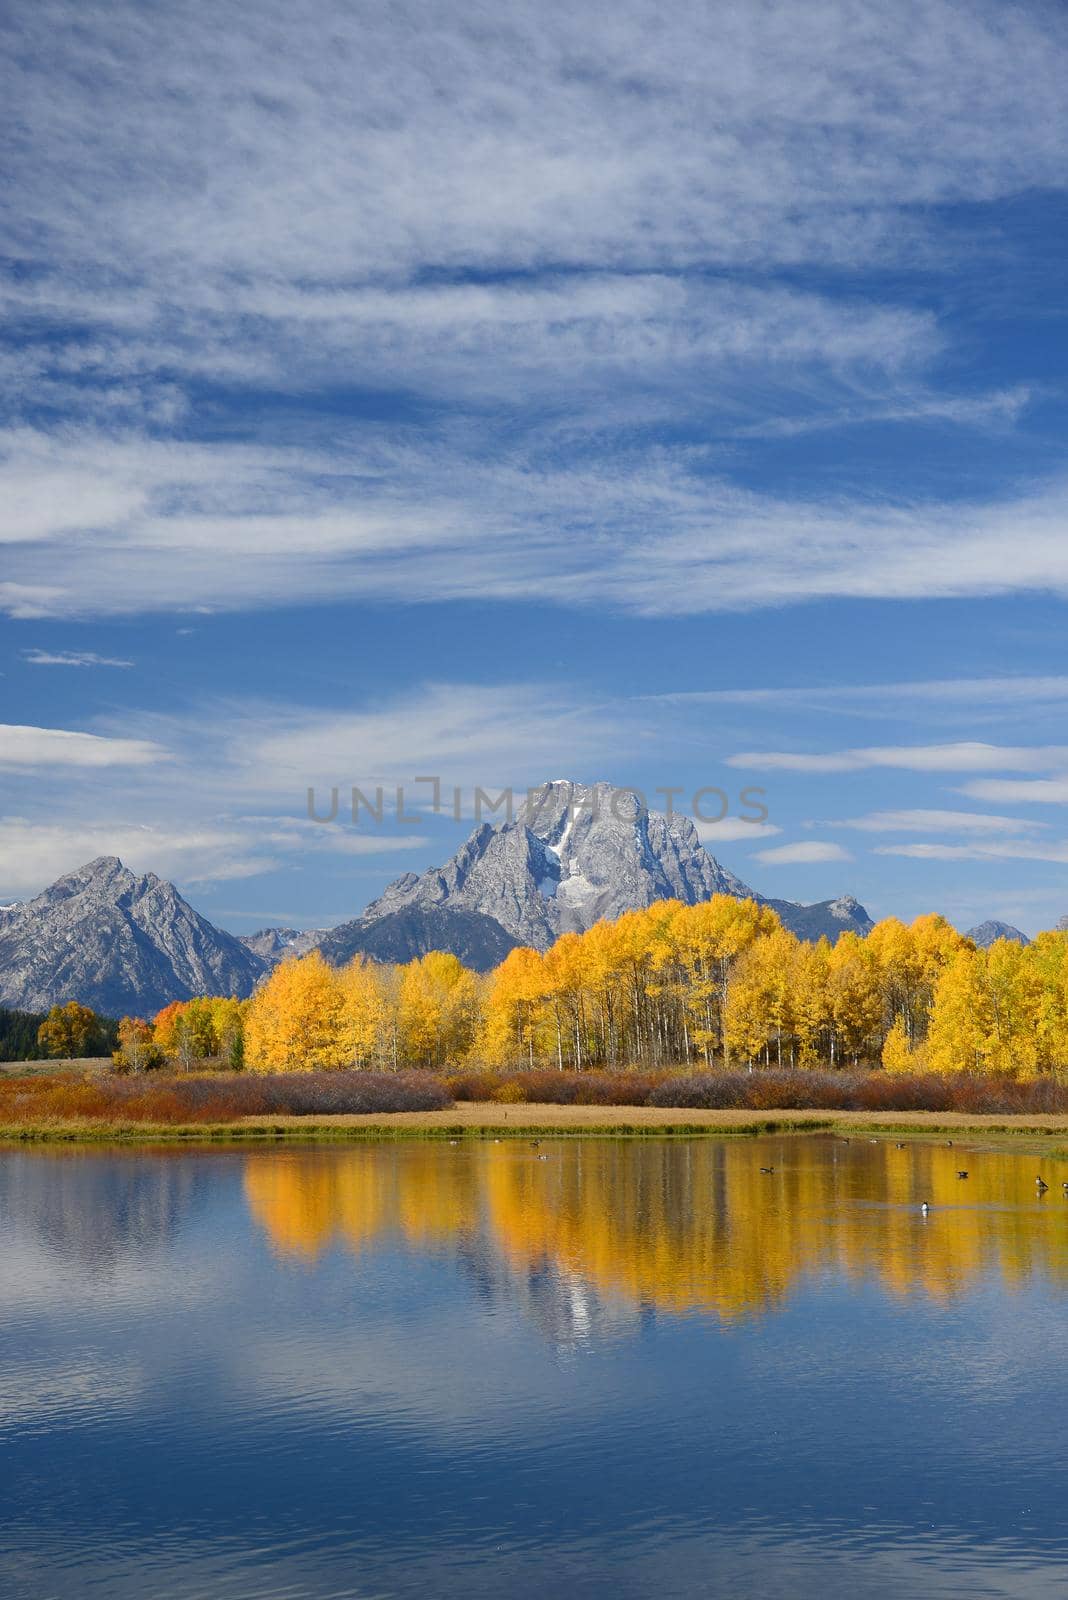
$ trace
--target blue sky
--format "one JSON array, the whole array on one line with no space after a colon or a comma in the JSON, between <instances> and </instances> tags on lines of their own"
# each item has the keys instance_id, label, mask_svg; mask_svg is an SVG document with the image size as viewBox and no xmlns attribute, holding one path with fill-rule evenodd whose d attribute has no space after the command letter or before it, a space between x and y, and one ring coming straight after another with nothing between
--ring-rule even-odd
<instances>
[{"instance_id":1,"label":"blue sky","mask_svg":"<svg viewBox=\"0 0 1068 1600\"><path fill-rule=\"evenodd\" d=\"M1068 912L1068 669L1063 641L1068 568L1064 257L1068 234L1068 15L1059 4L909 3L656 7L650 4L254 4L238 12L190 0L169 5L56 3L8 8L0 80L9 179L2 193L0 392L1 716L0 897L20 898L102 851L173 877L207 915L240 932L274 921L317 926L356 914L394 875L445 858L471 825L437 816L377 829L307 823L306 786L397 784L431 772L464 791L566 776L641 786L724 787L736 818L706 838L723 862L760 891L809 900L852 891L877 915L941 909L963 926L995 914L1033 930ZM766 789L766 827L739 825L737 795L753 783Z\"/></svg>"}]
</instances>

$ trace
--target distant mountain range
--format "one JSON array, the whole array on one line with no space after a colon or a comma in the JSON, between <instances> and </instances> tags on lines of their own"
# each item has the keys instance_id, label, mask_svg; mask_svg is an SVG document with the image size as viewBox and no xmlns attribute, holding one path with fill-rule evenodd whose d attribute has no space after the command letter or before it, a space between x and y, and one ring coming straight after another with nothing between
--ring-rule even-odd
<instances>
[{"instance_id":1,"label":"distant mountain range","mask_svg":"<svg viewBox=\"0 0 1068 1600\"><path fill-rule=\"evenodd\" d=\"M635 798L604 783L588 787L561 781L549 784L508 823L480 825L444 866L399 877L357 918L328 930L264 929L239 939L215 927L191 908L173 885L151 874L137 877L113 857L98 858L22 905L0 909L0 1005L35 1011L74 997L106 1014L150 1014L172 1000L207 992L247 995L276 961L318 947L330 962L340 965L359 952L382 962L405 962L432 949L447 949L476 970L489 970L519 943L545 950L562 932L587 930L594 922L671 897L692 905L719 893L755 899L772 907L799 937L812 940L850 930L863 934L873 925L863 906L848 896L808 905L763 897L751 890L705 850L690 819L651 812Z\"/></svg>"},{"instance_id":2,"label":"distant mountain range","mask_svg":"<svg viewBox=\"0 0 1068 1600\"><path fill-rule=\"evenodd\" d=\"M965 936L980 948L988 948L997 941L1003 939L1024 946L1030 945L1031 941L1027 935L1014 926L995 919L987 920L968 930Z\"/></svg>"}]
</instances>

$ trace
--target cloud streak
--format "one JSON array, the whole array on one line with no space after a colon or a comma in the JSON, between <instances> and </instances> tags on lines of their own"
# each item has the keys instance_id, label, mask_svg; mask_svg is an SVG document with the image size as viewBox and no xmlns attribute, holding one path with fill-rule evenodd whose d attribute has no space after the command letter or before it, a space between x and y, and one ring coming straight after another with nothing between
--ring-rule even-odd
<instances>
[{"instance_id":1,"label":"cloud streak","mask_svg":"<svg viewBox=\"0 0 1068 1600\"><path fill-rule=\"evenodd\" d=\"M23 651L23 659L30 665L75 667L82 668L97 666L129 669L136 664L128 659L108 657L89 651L49 651L37 648Z\"/></svg>"},{"instance_id":2,"label":"cloud streak","mask_svg":"<svg viewBox=\"0 0 1068 1600\"><path fill-rule=\"evenodd\" d=\"M3 723L0 727L0 768L26 769L71 768L95 769L117 767L152 767L171 761L170 753L160 745L147 740L109 737L83 732Z\"/></svg>"},{"instance_id":3,"label":"cloud streak","mask_svg":"<svg viewBox=\"0 0 1068 1600\"><path fill-rule=\"evenodd\" d=\"M623 0L611 9L517 0L506 7L257 0L254 25L198 0L165 9L57 0L45 10L23 5L0 64L10 172L3 223L16 271L0 274L9 338L0 351L6 610L21 618L353 600L517 600L536 590L547 603L655 615L741 610L829 598L1068 592L1068 487L1024 480L1007 498L977 492L971 504L852 497L828 480L804 498L745 489L730 474L737 441L860 424L1012 429L1038 390L1027 384L952 394L934 377L950 338L934 312L867 275L896 259L944 270L963 244L937 221L941 208L1063 187L1068 163L1068 26L1047 8L928 0L919 56L911 4L869 18L846 0L666 15L647 0ZM820 275L850 280L849 294L819 288Z\"/></svg>"},{"instance_id":4,"label":"cloud streak","mask_svg":"<svg viewBox=\"0 0 1068 1600\"><path fill-rule=\"evenodd\" d=\"M846 773L885 768L917 772L954 773L976 771L1043 771L1068 760L1068 747L998 746L978 741L959 741L946 744L874 747L822 753L788 752L744 752L727 757L727 765L737 768L805 774ZM982 783L968 785L966 792L980 799L1011 799L1013 784ZM1027 784L1014 786L1023 790L1035 787Z\"/></svg>"},{"instance_id":5,"label":"cloud streak","mask_svg":"<svg viewBox=\"0 0 1068 1600\"><path fill-rule=\"evenodd\" d=\"M808 864L851 861L853 857L846 849L834 843L814 841L796 841L756 852L756 859L768 865Z\"/></svg>"},{"instance_id":6,"label":"cloud streak","mask_svg":"<svg viewBox=\"0 0 1068 1600\"><path fill-rule=\"evenodd\" d=\"M801 505L710 478L680 450L645 451L642 459L545 465L537 472L523 455L494 461L362 437L326 448L179 443L69 431L60 436L24 429L0 435L0 481L6 489L0 539L9 545L0 601L16 617L214 608L243 609L308 600L381 599L429 602L467 598L514 600L538 594L548 603L657 615L739 610L838 596L908 599L1046 590L1068 593L1068 487L1003 506L960 509Z\"/></svg>"}]
</instances>

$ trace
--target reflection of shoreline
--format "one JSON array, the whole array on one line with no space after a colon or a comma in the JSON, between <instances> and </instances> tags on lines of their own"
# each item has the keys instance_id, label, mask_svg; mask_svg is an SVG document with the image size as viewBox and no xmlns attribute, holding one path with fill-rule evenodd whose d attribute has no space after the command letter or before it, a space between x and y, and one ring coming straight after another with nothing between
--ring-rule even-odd
<instances>
[{"instance_id":1,"label":"reflection of shoreline","mask_svg":"<svg viewBox=\"0 0 1068 1600\"><path fill-rule=\"evenodd\" d=\"M894 1293L952 1300L992 1273L1011 1291L1037 1275L1068 1283L1068 1204L1042 1210L1033 1204L1034 1155L971 1153L967 1184L957 1178L962 1153L944 1146L792 1139L741 1144L701 1142L553 1145L550 1160L540 1163L527 1145L366 1147L350 1151L249 1153L245 1165L245 1192L252 1214L280 1253L311 1259L336 1243L357 1254L392 1236L419 1247L460 1246L481 1237L517 1280L528 1281L541 1270L632 1307L706 1312L730 1319L775 1307L805 1275L830 1272L875 1282ZM917 1210L921 1197L934 1207L926 1223Z\"/></svg>"},{"instance_id":2,"label":"reflection of shoreline","mask_svg":"<svg viewBox=\"0 0 1068 1600\"><path fill-rule=\"evenodd\" d=\"M0 1217L13 1219L60 1262L73 1261L97 1274L117 1270L132 1256L142 1256L170 1247L197 1207L207 1205L213 1195L213 1170L202 1161L160 1160L156 1154L143 1151L121 1154L51 1149L19 1152L0 1162Z\"/></svg>"}]
</instances>

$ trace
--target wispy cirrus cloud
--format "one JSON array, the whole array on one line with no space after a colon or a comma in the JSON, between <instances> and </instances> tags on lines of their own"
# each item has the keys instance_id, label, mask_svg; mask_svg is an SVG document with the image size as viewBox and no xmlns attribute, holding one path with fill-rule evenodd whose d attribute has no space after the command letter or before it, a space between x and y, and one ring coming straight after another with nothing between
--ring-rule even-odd
<instances>
[{"instance_id":1,"label":"wispy cirrus cloud","mask_svg":"<svg viewBox=\"0 0 1068 1600\"><path fill-rule=\"evenodd\" d=\"M127 669L132 668L135 664L132 660L105 656L89 651L49 651L38 647L22 651L23 659L31 665L84 668L96 666Z\"/></svg>"},{"instance_id":2,"label":"wispy cirrus cloud","mask_svg":"<svg viewBox=\"0 0 1068 1600\"><path fill-rule=\"evenodd\" d=\"M1030 820L999 815L934 808L908 809L876 811L860 817L835 821L827 826L842 827L873 833L906 832L938 832L989 835L998 835L1029 832L1047 825Z\"/></svg>"},{"instance_id":3,"label":"wispy cirrus cloud","mask_svg":"<svg viewBox=\"0 0 1068 1600\"><path fill-rule=\"evenodd\" d=\"M811 774L847 773L879 768L938 773L1017 771L1033 772L1046 770L1068 760L1068 747L998 746L978 741L958 741L946 744L875 747L820 753L769 751L743 752L727 757L727 765L738 768ZM968 785L966 791L979 799L1014 798L1003 790L996 794L988 784Z\"/></svg>"},{"instance_id":4,"label":"wispy cirrus cloud","mask_svg":"<svg viewBox=\"0 0 1068 1600\"><path fill-rule=\"evenodd\" d=\"M836 843L813 840L783 844L756 852L756 859L768 865L808 864L851 861L853 857L849 851Z\"/></svg>"},{"instance_id":5,"label":"wispy cirrus cloud","mask_svg":"<svg viewBox=\"0 0 1068 1600\"><path fill-rule=\"evenodd\" d=\"M656 615L735 610L838 596L893 598L1066 590L1064 484L1022 482L1003 498L853 497L828 480L804 498L743 489L730 473L735 440L859 423L1006 429L1019 421L1038 389L1027 383L950 393L938 365L951 339L935 312L865 274L895 258L942 267L962 248L938 208L1063 186L1068 125L1060 87L1068 66L1068 28L1048 8L930 0L919 61L910 7L869 19L845 0L748 8L729 18L627 0L612 9L521 3L484 14L438 5L260 4L255 30L199 0L170 11L59 0L46 12L24 5L0 65L10 170L4 228L18 270L0 276L10 338L0 355L8 569L0 601L16 617L355 599L520 599L540 580L546 601ZM821 270L850 277L848 294L815 288ZM336 395L371 396L361 423ZM284 431L264 421L280 398L288 408Z\"/></svg>"},{"instance_id":6,"label":"wispy cirrus cloud","mask_svg":"<svg viewBox=\"0 0 1068 1600\"><path fill-rule=\"evenodd\" d=\"M979 861L1002 860L1068 863L1068 842L976 839L964 844L934 843L893 844L875 847L874 854L925 860L958 861Z\"/></svg>"},{"instance_id":7,"label":"wispy cirrus cloud","mask_svg":"<svg viewBox=\"0 0 1068 1600\"><path fill-rule=\"evenodd\" d=\"M665 703L754 706L843 704L858 703L864 715L870 714L872 703L907 700L913 703L909 716L915 716L917 704L927 703L969 708L989 708L992 704L1012 708L1068 699L1068 675L1021 674L1012 676L898 680L883 682L761 686L669 691L641 697L646 700Z\"/></svg>"},{"instance_id":8,"label":"wispy cirrus cloud","mask_svg":"<svg viewBox=\"0 0 1068 1600\"><path fill-rule=\"evenodd\" d=\"M979 779L962 786L962 792L976 799L996 802L1049 804L1058 805L1068 803L1068 775L1047 778L1031 779Z\"/></svg>"},{"instance_id":9,"label":"wispy cirrus cloud","mask_svg":"<svg viewBox=\"0 0 1068 1600\"><path fill-rule=\"evenodd\" d=\"M781 834L782 828L772 823L749 820L744 817L726 817L719 822L710 822L695 818L694 826L702 844L712 851L725 844L754 842Z\"/></svg>"},{"instance_id":10,"label":"wispy cirrus cloud","mask_svg":"<svg viewBox=\"0 0 1068 1600\"><path fill-rule=\"evenodd\" d=\"M171 760L171 752L155 742L142 739L104 736L86 732L22 725L0 724L0 767L28 770L68 767L88 769L118 767L153 767Z\"/></svg>"},{"instance_id":11,"label":"wispy cirrus cloud","mask_svg":"<svg viewBox=\"0 0 1068 1600\"><path fill-rule=\"evenodd\" d=\"M23 429L0 435L0 481L9 486L0 534L8 548L0 601L14 615L103 614L198 607L244 609L303 600L384 599L424 602L469 598L515 600L537 593L552 603L661 615L737 610L837 596L896 598L979 595L1042 589L1068 593L1068 489L997 507L944 509L803 504L732 486L678 449L644 450L643 457L535 465L521 454L491 461L429 446L338 434L329 447L177 443L81 430L54 435Z\"/></svg>"}]
</instances>

